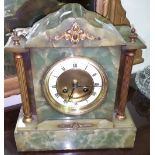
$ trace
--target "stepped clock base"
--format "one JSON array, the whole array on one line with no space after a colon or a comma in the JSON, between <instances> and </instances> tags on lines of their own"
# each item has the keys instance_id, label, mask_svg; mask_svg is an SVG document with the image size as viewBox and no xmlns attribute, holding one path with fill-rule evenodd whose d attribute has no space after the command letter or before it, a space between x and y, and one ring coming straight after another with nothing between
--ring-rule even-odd
<instances>
[{"instance_id":1,"label":"stepped clock base","mask_svg":"<svg viewBox=\"0 0 155 155\"><path fill-rule=\"evenodd\" d=\"M32 123L28 123L26 124L22 122L23 117L22 116L22 111L21 109L17 123L15 131L15 139L18 151L34 151L57 150L65 150L88 149L92 149L115 148L133 148L136 134L136 128L127 109L126 112L126 119L121 121L115 119L111 122L106 120L100 119L76 120L64 121L60 120L48 121L42 124L37 124L36 116L33 116L33 120Z\"/></svg>"}]
</instances>

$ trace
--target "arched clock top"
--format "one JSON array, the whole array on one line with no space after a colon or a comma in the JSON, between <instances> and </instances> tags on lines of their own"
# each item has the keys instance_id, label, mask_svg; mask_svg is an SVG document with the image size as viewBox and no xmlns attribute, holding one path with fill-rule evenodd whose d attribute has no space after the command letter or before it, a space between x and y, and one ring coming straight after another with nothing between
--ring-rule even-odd
<instances>
[{"instance_id":1,"label":"arched clock top","mask_svg":"<svg viewBox=\"0 0 155 155\"><path fill-rule=\"evenodd\" d=\"M85 48L86 47L97 47L118 46L122 46L127 49L136 49L144 47L142 42L137 38L137 41L134 43L130 43L129 34L130 36L130 27L126 26L114 26L106 19L98 14L94 12L89 11L85 9L79 4L72 3L74 4L70 4L64 5L61 9L54 13L52 13L43 18L34 24L33 27L16 29L13 31L17 31L17 33L14 32L8 41L5 47L5 50L13 52L23 52L31 48L60 48L66 47L70 48L79 47Z\"/></svg>"},{"instance_id":2,"label":"arched clock top","mask_svg":"<svg viewBox=\"0 0 155 155\"><path fill-rule=\"evenodd\" d=\"M27 36L29 38L28 39L25 45L27 47L92 47L109 46L125 45L125 42L121 36L114 27L110 24L105 24L105 22L101 28L91 25L86 19L82 18L75 18L71 17L73 18L68 18L62 21L57 27L50 29L48 29L44 31L40 30L40 33L34 34L35 32L33 34L33 30L30 29L31 33ZM31 28L34 29L35 25Z\"/></svg>"}]
</instances>

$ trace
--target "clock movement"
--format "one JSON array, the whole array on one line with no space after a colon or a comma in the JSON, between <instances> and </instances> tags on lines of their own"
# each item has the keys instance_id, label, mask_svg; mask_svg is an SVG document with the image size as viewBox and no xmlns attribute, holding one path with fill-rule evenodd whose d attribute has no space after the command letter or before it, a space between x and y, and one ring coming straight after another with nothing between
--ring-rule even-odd
<instances>
[{"instance_id":1,"label":"clock movement","mask_svg":"<svg viewBox=\"0 0 155 155\"><path fill-rule=\"evenodd\" d=\"M146 47L136 34L135 29L126 26L114 26L108 20L94 12L88 11L78 4L66 4L58 11L50 14L35 23L32 27L24 28L18 28L14 30L5 47L5 52L12 52L14 55L21 93L22 102L22 106L17 123L14 135L18 151L60 150L83 149L118 148L133 148L136 134L136 128L126 106L129 83L135 51Z\"/></svg>"}]
</instances>

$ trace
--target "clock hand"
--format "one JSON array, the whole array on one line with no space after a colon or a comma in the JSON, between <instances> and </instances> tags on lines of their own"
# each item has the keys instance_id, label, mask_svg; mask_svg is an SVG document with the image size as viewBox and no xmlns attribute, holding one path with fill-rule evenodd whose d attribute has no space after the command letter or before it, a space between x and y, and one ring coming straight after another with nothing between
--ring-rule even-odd
<instances>
[{"instance_id":1,"label":"clock hand","mask_svg":"<svg viewBox=\"0 0 155 155\"><path fill-rule=\"evenodd\" d=\"M91 86L93 85L89 86L85 86L77 85L76 89L77 87L81 88L79 87L83 88L83 90L85 93L89 91L89 88L94 87L102 87L98 85Z\"/></svg>"},{"instance_id":2,"label":"clock hand","mask_svg":"<svg viewBox=\"0 0 155 155\"><path fill-rule=\"evenodd\" d=\"M84 85L86 86L79 85L76 87L101 87L103 86L93 85L88 86Z\"/></svg>"},{"instance_id":3,"label":"clock hand","mask_svg":"<svg viewBox=\"0 0 155 155\"><path fill-rule=\"evenodd\" d=\"M73 87L71 92L69 96L68 95L69 99L68 97L68 103L69 101L72 97L73 93L75 89L75 87Z\"/></svg>"},{"instance_id":4,"label":"clock hand","mask_svg":"<svg viewBox=\"0 0 155 155\"><path fill-rule=\"evenodd\" d=\"M72 90L70 95L69 96L68 103L69 101L72 97L74 91L77 87L78 85L78 81L75 79L73 79L72 84Z\"/></svg>"}]
</instances>

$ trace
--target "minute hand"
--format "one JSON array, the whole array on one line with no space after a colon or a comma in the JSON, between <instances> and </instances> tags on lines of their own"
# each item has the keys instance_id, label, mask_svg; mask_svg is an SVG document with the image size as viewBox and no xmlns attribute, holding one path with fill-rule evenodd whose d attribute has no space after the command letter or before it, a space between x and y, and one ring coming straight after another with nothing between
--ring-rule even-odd
<instances>
[{"instance_id":1,"label":"minute hand","mask_svg":"<svg viewBox=\"0 0 155 155\"><path fill-rule=\"evenodd\" d=\"M94 85L86 86L88 85L83 86L81 85L76 86L79 87L103 87L98 85Z\"/></svg>"}]
</instances>

